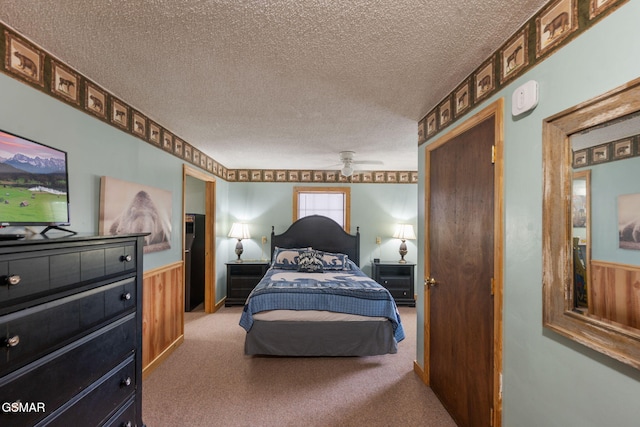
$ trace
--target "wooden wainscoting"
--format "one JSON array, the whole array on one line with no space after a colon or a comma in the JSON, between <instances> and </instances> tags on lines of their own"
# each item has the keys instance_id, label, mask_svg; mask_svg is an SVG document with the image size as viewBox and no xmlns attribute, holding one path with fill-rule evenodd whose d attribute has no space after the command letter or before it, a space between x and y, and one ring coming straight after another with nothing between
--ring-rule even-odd
<instances>
[{"instance_id":1,"label":"wooden wainscoting","mask_svg":"<svg viewBox=\"0 0 640 427\"><path fill-rule=\"evenodd\" d=\"M591 261L591 288L589 292L589 313L623 325L640 329L640 267L636 266L599 261Z\"/></svg>"},{"instance_id":2,"label":"wooden wainscoting","mask_svg":"<svg viewBox=\"0 0 640 427\"><path fill-rule=\"evenodd\" d=\"M184 341L184 283L183 262L179 261L144 273L143 282L143 306L142 310L143 322L142 341L143 379Z\"/></svg>"}]
</instances>

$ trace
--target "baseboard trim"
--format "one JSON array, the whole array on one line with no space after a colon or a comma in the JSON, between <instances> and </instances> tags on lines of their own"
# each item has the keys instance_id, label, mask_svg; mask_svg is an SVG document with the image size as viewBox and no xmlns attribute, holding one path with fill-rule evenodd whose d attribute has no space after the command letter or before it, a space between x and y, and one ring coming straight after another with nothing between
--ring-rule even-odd
<instances>
[{"instance_id":1,"label":"baseboard trim","mask_svg":"<svg viewBox=\"0 0 640 427\"><path fill-rule=\"evenodd\" d=\"M425 377L425 372L419 364L414 359L413 365L413 369L415 374L427 385L428 385L428 383Z\"/></svg>"},{"instance_id":2,"label":"baseboard trim","mask_svg":"<svg viewBox=\"0 0 640 427\"><path fill-rule=\"evenodd\" d=\"M184 341L184 335L181 335L173 342L161 353L151 362L147 366L143 368L142 377L143 380L147 378L152 372L154 370L176 350Z\"/></svg>"},{"instance_id":3,"label":"baseboard trim","mask_svg":"<svg viewBox=\"0 0 640 427\"><path fill-rule=\"evenodd\" d=\"M227 296L223 297L221 301L220 301L216 304L215 304L213 312L214 313L218 311L220 309L225 305L226 297Z\"/></svg>"}]
</instances>

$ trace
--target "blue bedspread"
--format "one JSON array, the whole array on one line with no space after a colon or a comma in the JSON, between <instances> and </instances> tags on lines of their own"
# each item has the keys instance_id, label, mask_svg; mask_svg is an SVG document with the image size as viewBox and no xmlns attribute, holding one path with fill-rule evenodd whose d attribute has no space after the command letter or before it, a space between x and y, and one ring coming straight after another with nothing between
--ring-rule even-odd
<instances>
[{"instance_id":1,"label":"blue bedspread","mask_svg":"<svg viewBox=\"0 0 640 427\"><path fill-rule=\"evenodd\" d=\"M375 317L386 317L392 322L395 338L398 343L405 337L399 314L394 300L388 290L367 276L353 263L351 270L332 270L319 273L310 273L270 268L248 297L239 324L248 332L253 324L253 315L262 311L283 309L290 310L320 310Z\"/></svg>"}]
</instances>

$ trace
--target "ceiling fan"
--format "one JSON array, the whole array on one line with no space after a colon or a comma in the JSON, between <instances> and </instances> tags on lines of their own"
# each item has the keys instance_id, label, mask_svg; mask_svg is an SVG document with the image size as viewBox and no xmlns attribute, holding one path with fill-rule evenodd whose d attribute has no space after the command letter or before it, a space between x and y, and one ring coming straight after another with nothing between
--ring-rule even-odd
<instances>
[{"instance_id":1,"label":"ceiling fan","mask_svg":"<svg viewBox=\"0 0 640 427\"><path fill-rule=\"evenodd\" d=\"M382 161L368 160L354 160L355 151L341 151L339 154L340 160L342 163L342 167L340 171L343 176L348 177L352 175L355 170L354 165L362 165L366 164L371 165L381 165L384 163Z\"/></svg>"}]
</instances>

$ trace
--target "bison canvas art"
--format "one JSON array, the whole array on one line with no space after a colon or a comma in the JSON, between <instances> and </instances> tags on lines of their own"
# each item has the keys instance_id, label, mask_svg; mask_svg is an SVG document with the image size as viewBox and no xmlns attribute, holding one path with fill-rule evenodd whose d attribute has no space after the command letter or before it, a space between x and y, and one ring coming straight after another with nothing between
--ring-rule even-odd
<instances>
[{"instance_id":1,"label":"bison canvas art","mask_svg":"<svg viewBox=\"0 0 640 427\"><path fill-rule=\"evenodd\" d=\"M109 177L101 177L100 232L106 235L119 235L135 233L148 233L144 240L144 252L148 253L170 249L171 231L172 199L171 192L143 185L128 182Z\"/></svg>"},{"instance_id":2,"label":"bison canvas art","mask_svg":"<svg viewBox=\"0 0 640 427\"><path fill-rule=\"evenodd\" d=\"M627 194L618 196L618 217L619 239L619 247L625 249L640 250L640 194Z\"/></svg>"}]
</instances>

